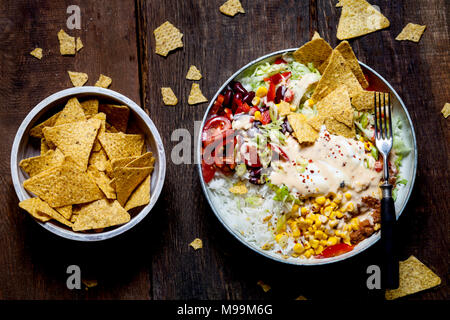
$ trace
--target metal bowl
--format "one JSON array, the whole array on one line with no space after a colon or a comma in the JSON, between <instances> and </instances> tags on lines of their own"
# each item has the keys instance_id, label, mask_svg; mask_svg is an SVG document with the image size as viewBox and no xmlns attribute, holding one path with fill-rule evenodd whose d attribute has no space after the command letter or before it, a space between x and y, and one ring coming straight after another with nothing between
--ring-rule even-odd
<instances>
[{"instance_id":1,"label":"metal bowl","mask_svg":"<svg viewBox=\"0 0 450 320\"><path fill-rule=\"evenodd\" d=\"M33 196L23 188L23 182L29 177L19 168L19 162L23 159L35 156L40 154L39 144L34 143L33 139L29 139L29 132L32 127L48 118L52 115L61 110L69 98L73 97L82 98L96 98L103 101L115 104L125 105L130 108L130 121L136 124L139 129L145 136L145 140L148 150L153 152L155 159L154 169L151 180L151 198L149 204L132 214L129 222L120 226L107 228L107 231L95 233L83 233L75 232L59 223L52 220L44 223L35 219L41 226L53 233L64 238L80 241L99 241L108 239L123 233L136 225L148 214L155 204L161 192L165 178L166 164L165 152L161 138L153 122L143 110L134 102L125 96L114 91L98 87L88 86L72 88L60 91L46 98L33 108L21 124L15 137L11 153L11 176L16 193L20 202Z\"/></svg>"},{"instance_id":2,"label":"metal bowl","mask_svg":"<svg viewBox=\"0 0 450 320\"><path fill-rule=\"evenodd\" d=\"M412 149L411 153L402 161L401 173L404 178L409 182L399 190L395 205L397 219L402 213L408 201L412 191L416 176L417 160L417 147L413 124L409 114L402 100L390 84L379 74L374 70L363 63L359 62L370 83L378 90L382 90L386 92L390 92L392 97L393 111L394 116L399 117L403 122L402 137ZM207 200L213 211L219 220L232 235L245 245L256 252L266 257L279 262L296 265L319 265L332 263L344 260L354 256L362 252L377 242L380 238L380 232L376 233L356 245L352 251L343 254L335 257L319 259L297 259L293 258L285 259L280 256L273 255L248 242L242 235L226 223L220 213L220 208L216 207L212 200L212 195L202 176L201 161L198 161L197 166L202 188ZM221 86L212 99L205 113L199 132L202 132L204 126L213 105L218 96L230 82L238 78L248 69L258 64L266 62L271 62L286 53L293 52L298 48L290 48L265 55L249 63L240 69L235 73ZM197 142L197 159L201 159L201 152L202 146L201 135L199 135Z\"/></svg>"}]
</instances>

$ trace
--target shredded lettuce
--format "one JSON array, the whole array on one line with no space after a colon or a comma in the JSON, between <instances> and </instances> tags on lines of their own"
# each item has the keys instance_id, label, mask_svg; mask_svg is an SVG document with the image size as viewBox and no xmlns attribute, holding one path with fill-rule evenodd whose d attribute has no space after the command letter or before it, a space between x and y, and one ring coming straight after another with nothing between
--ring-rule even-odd
<instances>
[{"instance_id":1,"label":"shredded lettuce","mask_svg":"<svg viewBox=\"0 0 450 320\"><path fill-rule=\"evenodd\" d=\"M316 73L320 75L318 71L311 63L307 66L296 61L293 61L288 64L288 68L287 68L291 73L291 79L296 80L298 80L306 74L309 73Z\"/></svg>"},{"instance_id":2,"label":"shredded lettuce","mask_svg":"<svg viewBox=\"0 0 450 320\"><path fill-rule=\"evenodd\" d=\"M263 199L257 196L250 196L245 198L245 203L250 206L255 207L262 205Z\"/></svg>"},{"instance_id":3,"label":"shredded lettuce","mask_svg":"<svg viewBox=\"0 0 450 320\"><path fill-rule=\"evenodd\" d=\"M245 72L239 80L246 88L255 91L258 87L262 86L266 86L265 81L264 83L264 78L268 77L286 70L287 69L287 65L283 63L281 64L273 64L266 62L256 66L256 68L251 68Z\"/></svg>"}]
</instances>

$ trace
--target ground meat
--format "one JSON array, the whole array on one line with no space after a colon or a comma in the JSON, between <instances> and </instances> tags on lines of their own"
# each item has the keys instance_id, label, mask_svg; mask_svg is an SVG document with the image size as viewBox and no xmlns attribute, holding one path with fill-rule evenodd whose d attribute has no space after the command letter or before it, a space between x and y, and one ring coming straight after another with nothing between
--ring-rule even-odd
<instances>
[{"instance_id":1,"label":"ground meat","mask_svg":"<svg viewBox=\"0 0 450 320\"><path fill-rule=\"evenodd\" d=\"M354 231L350 234L351 242L356 244L357 243L371 236L374 232L374 228L372 224L371 224L369 220L364 220L360 222L358 230Z\"/></svg>"},{"instance_id":2,"label":"ground meat","mask_svg":"<svg viewBox=\"0 0 450 320\"><path fill-rule=\"evenodd\" d=\"M369 196L362 198L362 201L365 205L373 210L371 214L373 219L374 224L375 223L379 223L381 220L380 213L380 209L381 203L380 205L380 200Z\"/></svg>"}]
</instances>

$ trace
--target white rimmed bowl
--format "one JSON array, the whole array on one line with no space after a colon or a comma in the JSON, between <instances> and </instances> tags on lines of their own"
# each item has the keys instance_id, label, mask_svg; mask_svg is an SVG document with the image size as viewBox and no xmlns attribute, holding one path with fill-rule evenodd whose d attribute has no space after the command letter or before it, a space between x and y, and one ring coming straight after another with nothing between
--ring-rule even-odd
<instances>
[{"instance_id":1,"label":"white rimmed bowl","mask_svg":"<svg viewBox=\"0 0 450 320\"><path fill-rule=\"evenodd\" d=\"M111 90L98 87L88 86L84 87L76 87L60 91L48 97L35 106L24 119L15 136L11 153L11 176L16 193L20 202L34 196L23 188L23 183L29 176L18 167L21 160L40 154L40 139L30 138L29 133L30 129L62 109L68 100L74 96L80 99L91 98L96 98L103 102L128 106L130 110L130 123L134 122L145 136L145 141L148 150L152 152L155 159L154 169L151 179L151 196L149 204L131 213L131 218L128 223L114 227L109 227L102 232L94 233L88 233L74 232L69 228L55 221L41 222L35 219L36 222L49 231L64 238L80 241L99 241L111 238L128 231L143 219L151 210L155 204L161 192L164 183L166 168L166 159L162 140L154 124L142 108L126 96Z\"/></svg>"}]
</instances>

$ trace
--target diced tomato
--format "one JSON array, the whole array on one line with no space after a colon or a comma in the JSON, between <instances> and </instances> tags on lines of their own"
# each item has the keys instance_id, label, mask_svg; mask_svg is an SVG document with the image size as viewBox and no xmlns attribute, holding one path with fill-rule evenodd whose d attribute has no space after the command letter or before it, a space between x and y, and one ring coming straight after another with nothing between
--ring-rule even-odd
<instances>
[{"instance_id":1,"label":"diced tomato","mask_svg":"<svg viewBox=\"0 0 450 320\"><path fill-rule=\"evenodd\" d=\"M284 100L285 101L289 103L290 101L291 103L294 97L294 93L291 89L287 89L285 93Z\"/></svg>"},{"instance_id":2,"label":"diced tomato","mask_svg":"<svg viewBox=\"0 0 450 320\"><path fill-rule=\"evenodd\" d=\"M272 82L270 82L269 89L267 95L267 101L274 101L274 100L276 96L276 85Z\"/></svg>"},{"instance_id":3,"label":"diced tomato","mask_svg":"<svg viewBox=\"0 0 450 320\"><path fill-rule=\"evenodd\" d=\"M211 109L210 114L215 115L219 113L221 109L223 103L224 97L223 95L219 94L219 95L215 102L214 103L212 108Z\"/></svg>"},{"instance_id":4,"label":"diced tomato","mask_svg":"<svg viewBox=\"0 0 450 320\"><path fill-rule=\"evenodd\" d=\"M215 173L215 169L213 165L210 165L206 164L204 160L202 160L202 166L201 164L203 178L206 183L209 183L213 178Z\"/></svg>"},{"instance_id":5,"label":"diced tomato","mask_svg":"<svg viewBox=\"0 0 450 320\"><path fill-rule=\"evenodd\" d=\"M325 248L320 255L314 256L317 258L325 258L334 257L343 254L352 250L354 246L349 245L344 243L341 243Z\"/></svg>"},{"instance_id":6,"label":"diced tomato","mask_svg":"<svg viewBox=\"0 0 450 320\"><path fill-rule=\"evenodd\" d=\"M216 100L216 102L220 104L221 105L222 105L225 97L223 96L225 95L219 94Z\"/></svg>"},{"instance_id":7,"label":"diced tomato","mask_svg":"<svg viewBox=\"0 0 450 320\"><path fill-rule=\"evenodd\" d=\"M272 75L269 79L269 81L275 85L276 85L281 82L283 78L281 74L280 73L276 73L278 74Z\"/></svg>"},{"instance_id":8,"label":"diced tomato","mask_svg":"<svg viewBox=\"0 0 450 320\"><path fill-rule=\"evenodd\" d=\"M260 120L263 125L265 125L271 122L271 119L269 110L267 110L263 112L261 116L261 120Z\"/></svg>"},{"instance_id":9,"label":"diced tomato","mask_svg":"<svg viewBox=\"0 0 450 320\"><path fill-rule=\"evenodd\" d=\"M274 63L275 64L282 64L282 63L286 64L287 63L284 59L280 58L277 58Z\"/></svg>"},{"instance_id":10,"label":"diced tomato","mask_svg":"<svg viewBox=\"0 0 450 320\"><path fill-rule=\"evenodd\" d=\"M283 78L285 79L289 79L291 75L291 72L285 72L283 73L282 74Z\"/></svg>"},{"instance_id":11,"label":"diced tomato","mask_svg":"<svg viewBox=\"0 0 450 320\"><path fill-rule=\"evenodd\" d=\"M247 113L251 110L250 106L246 103L244 103L239 106L238 107L235 113L236 114L243 113Z\"/></svg>"},{"instance_id":12,"label":"diced tomato","mask_svg":"<svg viewBox=\"0 0 450 320\"><path fill-rule=\"evenodd\" d=\"M222 135L223 132L230 130L232 126L230 121L227 117L223 116L217 116L208 120L205 124L202 133L202 141L205 147L207 145Z\"/></svg>"},{"instance_id":13,"label":"diced tomato","mask_svg":"<svg viewBox=\"0 0 450 320\"><path fill-rule=\"evenodd\" d=\"M226 117L230 120L232 120L233 116L232 112L230 108L224 108L224 113Z\"/></svg>"},{"instance_id":14,"label":"diced tomato","mask_svg":"<svg viewBox=\"0 0 450 320\"><path fill-rule=\"evenodd\" d=\"M382 159L378 160L377 160L374 165L374 168L376 172L380 172L383 168L383 162L380 160Z\"/></svg>"}]
</instances>

